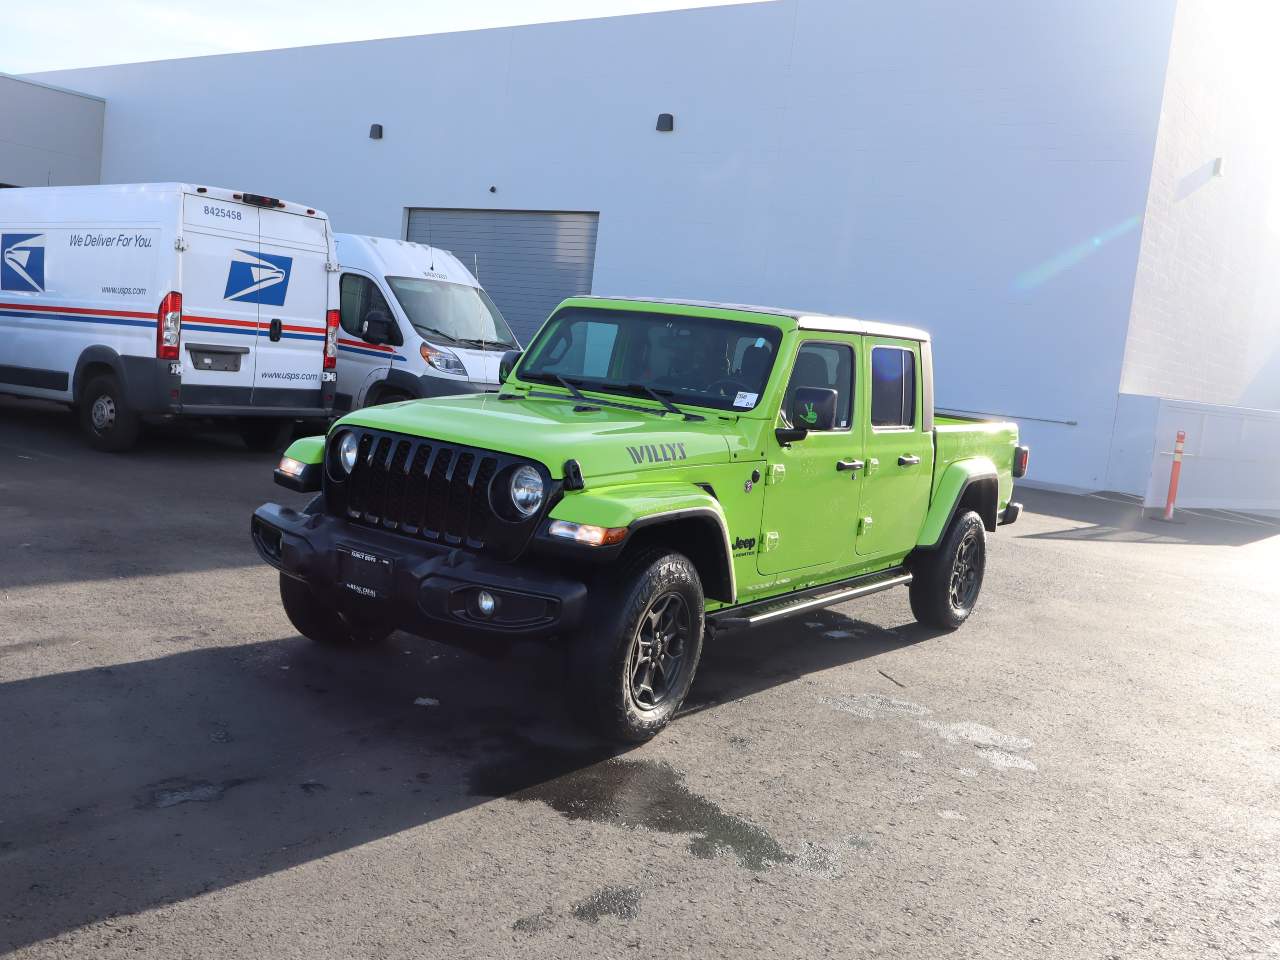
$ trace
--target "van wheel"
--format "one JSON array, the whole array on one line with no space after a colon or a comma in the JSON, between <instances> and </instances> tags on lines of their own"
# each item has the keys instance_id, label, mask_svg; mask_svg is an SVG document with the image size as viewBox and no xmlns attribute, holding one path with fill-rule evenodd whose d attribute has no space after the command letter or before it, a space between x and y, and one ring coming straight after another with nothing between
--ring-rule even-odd
<instances>
[{"instance_id":1,"label":"van wheel","mask_svg":"<svg viewBox=\"0 0 1280 960\"><path fill-rule=\"evenodd\" d=\"M406 401L412 399L408 394L401 392L392 390L383 392L378 394L371 406L377 406Z\"/></svg>"},{"instance_id":2,"label":"van wheel","mask_svg":"<svg viewBox=\"0 0 1280 960\"><path fill-rule=\"evenodd\" d=\"M292 425L292 421L269 418L247 418L239 421L238 430L243 441L248 449L254 452L270 452L279 450L286 445Z\"/></svg>"},{"instance_id":3,"label":"van wheel","mask_svg":"<svg viewBox=\"0 0 1280 960\"><path fill-rule=\"evenodd\" d=\"M78 409L80 425L91 445L98 450L117 452L128 450L136 444L141 432L141 422L137 413L130 408L115 375L104 374L92 378L82 392Z\"/></svg>"},{"instance_id":4,"label":"van wheel","mask_svg":"<svg viewBox=\"0 0 1280 960\"><path fill-rule=\"evenodd\" d=\"M936 550L919 555L912 565L913 579L909 587L912 612L920 623L948 630L957 629L969 618L980 594L985 571L986 551L986 532L981 517L975 511L966 511L955 518L942 542Z\"/></svg>"},{"instance_id":5,"label":"van wheel","mask_svg":"<svg viewBox=\"0 0 1280 960\"><path fill-rule=\"evenodd\" d=\"M608 738L626 742L641 742L650 739L668 724L685 699L694 678L702 649L704 629L704 594L696 570L684 555L657 548L643 551L606 574L588 611L587 620L570 646L572 687L566 691L576 712L585 723Z\"/></svg>"},{"instance_id":6,"label":"van wheel","mask_svg":"<svg viewBox=\"0 0 1280 960\"><path fill-rule=\"evenodd\" d=\"M390 624L372 619L362 619L344 613L305 583L281 573L279 577L279 587L283 607L290 622L300 634L317 643L338 646L372 645L384 641L394 629Z\"/></svg>"}]
</instances>

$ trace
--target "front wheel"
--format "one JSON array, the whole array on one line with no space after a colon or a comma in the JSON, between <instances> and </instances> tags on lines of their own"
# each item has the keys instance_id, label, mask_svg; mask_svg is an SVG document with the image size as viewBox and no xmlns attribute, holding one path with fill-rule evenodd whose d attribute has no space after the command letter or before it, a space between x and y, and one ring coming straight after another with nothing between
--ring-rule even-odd
<instances>
[{"instance_id":1,"label":"front wheel","mask_svg":"<svg viewBox=\"0 0 1280 960\"><path fill-rule=\"evenodd\" d=\"M633 743L650 739L669 723L690 690L702 651L704 595L696 569L684 555L660 549L646 550L605 574L586 622L571 646L573 686L568 692L584 722L608 738Z\"/></svg>"},{"instance_id":2,"label":"front wheel","mask_svg":"<svg viewBox=\"0 0 1280 960\"><path fill-rule=\"evenodd\" d=\"M985 571L986 551L986 532L981 517L975 511L966 511L955 518L938 548L930 553L922 554L912 565L913 579L909 587L911 608L918 622L947 630L957 629L969 618L980 594Z\"/></svg>"},{"instance_id":3,"label":"front wheel","mask_svg":"<svg viewBox=\"0 0 1280 960\"><path fill-rule=\"evenodd\" d=\"M392 626L372 618L360 618L340 610L305 583L281 573L278 578L282 604L289 620L300 634L318 643L337 646L373 645L386 639L393 630Z\"/></svg>"}]
</instances>

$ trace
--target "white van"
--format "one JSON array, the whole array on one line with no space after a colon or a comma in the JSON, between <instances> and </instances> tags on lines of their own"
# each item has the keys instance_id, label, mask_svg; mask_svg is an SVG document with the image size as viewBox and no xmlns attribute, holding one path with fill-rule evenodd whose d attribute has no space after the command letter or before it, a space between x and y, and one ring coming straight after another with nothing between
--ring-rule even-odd
<instances>
[{"instance_id":1,"label":"white van","mask_svg":"<svg viewBox=\"0 0 1280 960\"><path fill-rule=\"evenodd\" d=\"M340 411L401 400L497 390L499 366L504 353L520 347L500 312L474 277L452 253L409 241L339 233L336 238L340 277L341 331L338 338L339 365L336 409Z\"/></svg>"},{"instance_id":2,"label":"white van","mask_svg":"<svg viewBox=\"0 0 1280 960\"><path fill-rule=\"evenodd\" d=\"M100 449L123 450L134 443L145 418L231 416L251 448L268 448L280 443L290 419L328 417L336 391L337 289L336 258L327 216L317 210L259 195L181 183L0 189L0 392L67 402L75 406L87 438Z\"/></svg>"}]
</instances>

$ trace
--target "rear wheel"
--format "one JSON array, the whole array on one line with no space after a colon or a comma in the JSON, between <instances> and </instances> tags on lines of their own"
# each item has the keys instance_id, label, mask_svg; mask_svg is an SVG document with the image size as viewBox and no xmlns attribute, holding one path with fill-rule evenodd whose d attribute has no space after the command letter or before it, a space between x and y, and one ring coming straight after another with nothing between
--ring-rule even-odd
<instances>
[{"instance_id":1,"label":"rear wheel","mask_svg":"<svg viewBox=\"0 0 1280 960\"><path fill-rule=\"evenodd\" d=\"M141 420L128 404L118 381L114 375L104 374L92 378L82 391L79 407L79 419L81 427L92 446L99 450L118 452L129 449L136 443L141 432Z\"/></svg>"},{"instance_id":2,"label":"rear wheel","mask_svg":"<svg viewBox=\"0 0 1280 960\"><path fill-rule=\"evenodd\" d=\"M292 426L292 421L273 418L246 418L239 421L238 431L247 448L254 452L270 452L282 449L287 444Z\"/></svg>"},{"instance_id":3,"label":"rear wheel","mask_svg":"<svg viewBox=\"0 0 1280 960\"><path fill-rule=\"evenodd\" d=\"M571 646L573 688L567 691L580 717L596 731L612 739L637 743L652 738L672 719L690 689L702 651L704 598L701 583L691 562L683 555L658 548L644 551L607 574L605 581L592 587L596 594L586 621Z\"/></svg>"},{"instance_id":4,"label":"rear wheel","mask_svg":"<svg viewBox=\"0 0 1280 960\"><path fill-rule=\"evenodd\" d=\"M920 555L912 564L913 579L909 589L912 612L920 623L948 630L957 629L970 617L980 593L985 571L986 549L986 532L981 518L975 511L966 511L955 518L938 548L932 552Z\"/></svg>"},{"instance_id":5,"label":"rear wheel","mask_svg":"<svg viewBox=\"0 0 1280 960\"><path fill-rule=\"evenodd\" d=\"M279 577L280 595L285 612L295 629L304 636L316 642L328 645L373 645L386 639L394 629L393 625L372 617L364 618L340 610L305 583L281 573Z\"/></svg>"}]
</instances>

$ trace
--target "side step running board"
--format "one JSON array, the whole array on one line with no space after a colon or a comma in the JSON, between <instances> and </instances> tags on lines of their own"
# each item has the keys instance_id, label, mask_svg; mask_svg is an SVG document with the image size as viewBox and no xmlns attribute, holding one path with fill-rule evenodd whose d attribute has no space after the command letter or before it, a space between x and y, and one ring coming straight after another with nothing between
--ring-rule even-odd
<instances>
[{"instance_id":1,"label":"side step running board","mask_svg":"<svg viewBox=\"0 0 1280 960\"><path fill-rule=\"evenodd\" d=\"M781 597L775 597L714 612L707 615L707 621L714 629L723 630L753 626L876 593L911 583L914 575L900 567L876 573L800 591Z\"/></svg>"}]
</instances>

